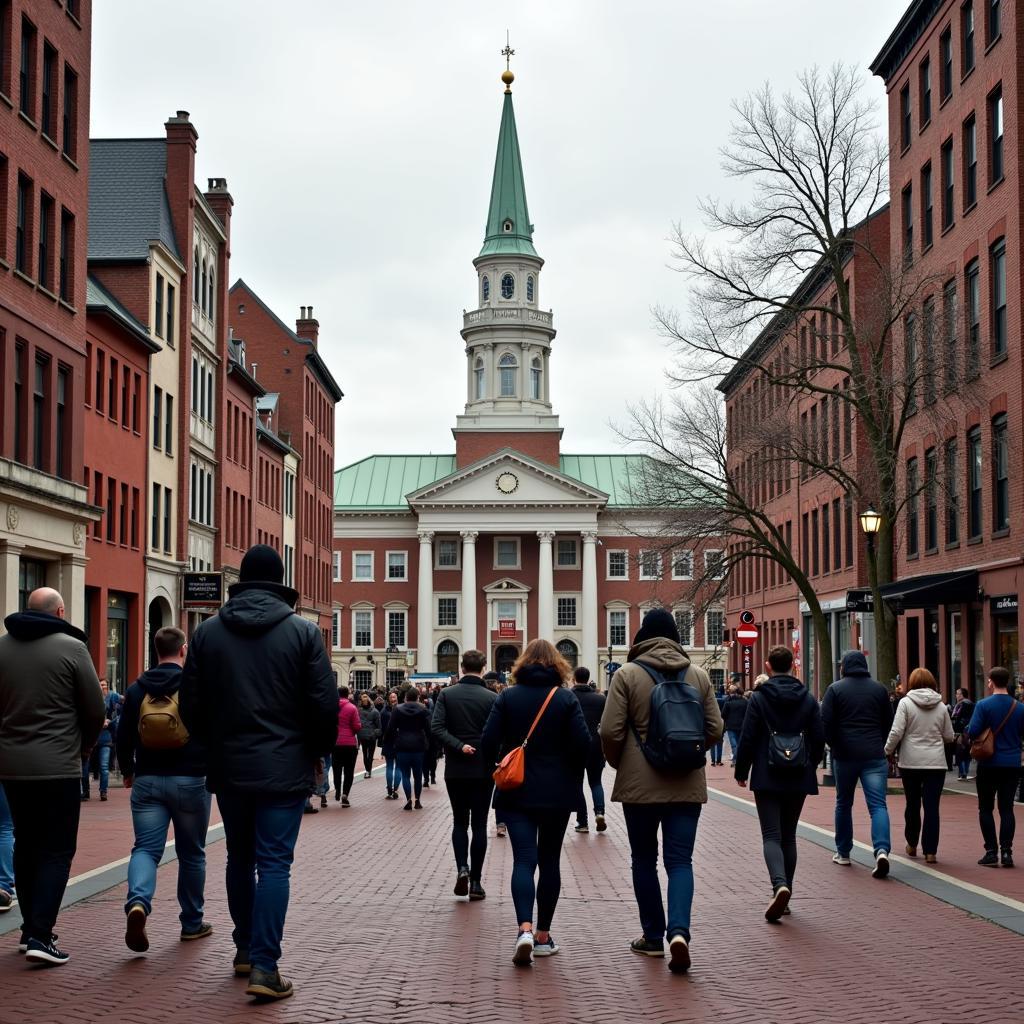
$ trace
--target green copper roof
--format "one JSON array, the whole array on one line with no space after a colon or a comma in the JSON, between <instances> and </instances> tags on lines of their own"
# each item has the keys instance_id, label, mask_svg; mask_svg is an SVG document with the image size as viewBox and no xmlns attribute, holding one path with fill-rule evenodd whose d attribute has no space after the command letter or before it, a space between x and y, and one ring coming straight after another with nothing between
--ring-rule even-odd
<instances>
[{"instance_id":1,"label":"green copper roof","mask_svg":"<svg viewBox=\"0 0 1024 1024\"><path fill-rule=\"evenodd\" d=\"M406 495L456 472L455 455L379 455L369 457L335 472L334 508L341 512L382 511L407 511ZM650 459L643 455L562 455L560 467L562 474L609 495L608 507L631 507L638 504L638 497L646 491L643 481Z\"/></svg>"},{"instance_id":2,"label":"green copper roof","mask_svg":"<svg viewBox=\"0 0 1024 1024\"><path fill-rule=\"evenodd\" d=\"M532 242L533 225L530 223L511 92L505 91L484 244L479 255L512 254L538 256ZM507 222L511 222L511 231L504 228Z\"/></svg>"}]
</instances>

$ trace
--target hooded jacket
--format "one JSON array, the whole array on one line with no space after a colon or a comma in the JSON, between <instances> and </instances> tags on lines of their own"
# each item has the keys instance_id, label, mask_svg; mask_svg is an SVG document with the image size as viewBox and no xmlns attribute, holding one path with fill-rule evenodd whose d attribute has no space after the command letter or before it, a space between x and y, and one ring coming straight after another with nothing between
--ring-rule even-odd
<instances>
[{"instance_id":1,"label":"hooded jacket","mask_svg":"<svg viewBox=\"0 0 1024 1024\"><path fill-rule=\"evenodd\" d=\"M58 616L38 611L28 611L7 616L4 622L8 634L0 637L0 779L34 781L81 778L81 756L95 744L105 719L104 699L86 644L86 634Z\"/></svg>"},{"instance_id":2,"label":"hooded jacket","mask_svg":"<svg viewBox=\"0 0 1024 1024\"><path fill-rule=\"evenodd\" d=\"M866 658L860 650L844 653L841 664L842 677L827 688L821 708L826 740L834 757L841 760L858 761L879 760L885 757L884 745L893 722L893 704L885 687L871 677Z\"/></svg>"},{"instance_id":3,"label":"hooded jacket","mask_svg":"<svg viewBox=\"0 0 1024 1024\"><path fill-rule=\"evenodd\" d=\"M742 696L738 694L730 694L725 699L721 709L725 730L732 732L738 732L742 730L748 707L748 701Z\"/></svg>"},{"instance_id":4,"label":"hooded jacket","mask_svg":"<svg viewBox=\"0 0 1024 1024\"><path fill-rule=\"evenodd\" d=\"M116 738L118 763L125 778L151 775L202 777L206 775L206 761L202 745L193 734L182 748L170 750L153 750L141 745L138 729L142 701L148 695L156 697L172 695L180 690L183 669L173 662L166 662L146 671L127 690L119 722Z\"/></svg>"},{"instance_id":5,"label":"hooded jacket","mask_svg":"<svg viewBox=\"0 0 1024 1024\"><path fill-rule=\"evenodd\" d=\"M364 707L361 703L355 707L359 715L359 727L357 731L357 737L360 742L378 741L382 733L380 711L371 703L369 707Z\"/></svg>"},{"instance_id":6,"label":"hooded jacket","mask_svg":"<svg viewBox=\"0 0 1024 1024\"><path fill-rule=\"evenodd\" d=\"M803 682L788 674L772 675L752 693L736 757L735 778L741 782L749 778L751 791L814 794L818 792L817 767L823 756L825 744L821 713L818 703ZM773 731L782 734L803 733L808 757L807 767L802 773L794 770L780 771L771 767L768 761L769 738Z\"/></svg>"},{"instance_id":7,"label":"hooded jacket","mask_svg":"<svg viewBox=\"0 0 1024 1024\"><path fill-rule=\"evenodd\" d=\"M387 730L384 740L389 749L397 753L426 753L431 742L430 727L431 716L426 706L418 700L414 701L402 701L392 712L389 718Z\"/></svg>"},{"instance_id":8,"label":"hooded jacket","mask_svg":"<svg viewBox=\"0 0 1024 1024\"><path fill-rule=\"evenodd\" d=\"M665 637L655 637L636 644L630 649L626 664L613 674L600 727L600 738L605 758L616 770L612 800L624 803L650 804L657 803L707 803L706 770L702 767L683 775L673 776L659 773L652 767L635 741L631 726L635 726L642 737L646 737L649 721L651 696L655 683L649 674L635 662L647 663L669 679L675 677L686 668L685 683L697 690L703 700L707 741L709 747L722 738L724 728L716 697L708 675L702 668L692 665L679 644Z\"/></svg>"},{"instance_id":9,"label":"hooded jacket","mask_svg":"<svg viewBox=\"0 0 1024 1024\"><path fill-rule=\"evenodd\" d=\"M180 705L184 722L206 749L208 760L207 783L209 790L232 789L263 794L308 794L314 786L314 767L318 759L332 751L337 736L338 704L336 684L322 637L316 625L293 613L296 591L274 583L248 582L231 586L229 601L217 614L199 625L192 637L182 677Z\"/></svg>"},{"instance_id":10,"label":"hooded jacket","mask_svg":"<svg viewBox=\"0 0 1024 1024\"><path fill-rule=\"evenodd\" d=\"M929 688L915 688L899 701L891 730L885 744L885 755L890 755L899 748L898 763L900 768L917 769L947 769L947 761L945 748L955 740L950 716L940 694Z\"/></svg>"},{"instance_id":11,"label":"hooded jacket","mask_svg":"<svg viewBox=\"0 0 1024 1024\"><path fill-rule=\"evenodd\" d=\"M590 761L604 762L600 739L599 728L606 702L606 696L598 691L592 683L573 686L572 690L579 702L587 725L591 735Z\"/></svg>"}]
</instances>

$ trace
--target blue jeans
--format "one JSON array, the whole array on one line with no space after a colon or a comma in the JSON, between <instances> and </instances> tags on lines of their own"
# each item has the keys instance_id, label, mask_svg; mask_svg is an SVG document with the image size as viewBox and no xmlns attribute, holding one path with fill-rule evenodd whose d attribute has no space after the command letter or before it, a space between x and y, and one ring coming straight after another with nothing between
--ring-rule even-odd
<instances>
[{"instance_id":1,"label":"blue jeans","mask_svg":"<svg viewBox=\"0 0 1024 1024\"><path fill-rule=\"evenodd\" d=\"M14 830L13 821L3 785L0 782L0 890L4 891L13 896L15 891L14 866Z\"/></svg>"},{"instance_id":2,"label":"blue jeans","mask_svg":"<svg viewBox=\"0 0 1024 1024\"><path fill-rule=\"evenodd\" d=\"M681 935L689 942L691 909L694 890L692 859L701 807L700 803L669 803L647 804L623 803L623 810L632 856L632 879L644 937L655 942ZM668 878L668 915L666 919L657 867L659 825L662 836L664 865Z\"/></svg>"},{"instance_id":3,"label":"blue jeans","mask_svg":"<svg viewBox=\"0 0 1024 1024\"><path fill-rule=\"evenodd\" d=\"M400 781L400 773L398 768L396 755L392 753L391 755L385 754L385 769L386 787L388 791L397 791Z\"/></svg>"},{"instance_id":4,"label":"blue jeans","mask_svg":"<svg viewBox=\"0 0 1024 1024\"><path fill-rule=\"evenodd\" d=\"M281 952L281 943L289 898L290 871L306 799L304 794L264 794L225 789L216 795L224 826L227 849L226 884L229 911L234 925L232 937L237 949L249 952L251 967L268 972L276 971Z\"/></svg>"},{"instance_id":5,"label":"blue jeans","mask_svg":"<svg viewBox=\"0 0 1024 1024\"><path fill-rule=\"evenodd\" d=\"M401 783L407 800L412 799L413 787L413 780L415 784L414 790L416 799L420 800L422 788L424 756L423 752L398 752L396 756L398 768L401 774Z\"/></svg>"},{"instance_id":6,"label":"blue jeans","mask_svg":"<svg viewBox=\"0 0 1024 1024\"><path fill-rule=\"evenodd\" d=\"M888 775L888 761L884 758L874 760L856 761L840 759L833 755L833 772L836 789L835 824L835 841L837 853L849 857L853 846L852 805L857 782L861 783L871 820L872 849L876 854L880 851L891 852L891 827L886 801L886 791Z\"/></svg>"},{"instance_id":7,"label":"blue jeans","mask_svg":"<svg viewBox=\"0 0 1024 1024\"><path fill-rule=\"evenodd\" d=\"M211 802L203 777L146 775L134 778L131 794L131 808L135 839L128 867L128 892L125 905L126 912L133 904L142 904L147 915L151 913L157 878L157 869L165 850L169 825L173 822L175 849L178 861L177 897L180 908L180 920L183 932L196 932L203 923L204 892L206 871L205 844L209 822Z\"/></svg>"},{"instance_id":8,"label":"blue jeans","mask_svg":"<svg viewBox=\"0 0 1024 1024\"><path fill-rule=\"evenodd\" d=\"M606 761L602 758L589 761L586 768L587 781L591 791L595 815L603 816L605 812L605 794L602 780L602 776ZM587 824L588 820L586 797L584 792L580 806L577 812L577 823L581 825Z\"/></svg>"},{"instance_id":9,"label":"blue jeans","mask_svg":"<svg viewBox=\"0 0 1024 1024\"><path fill-rule=\"evenodd\" d=\"M713 764L722 761L724 743L721 740L717 743L712 745L711 751Z\"/></svg>"},{"instance_id":10,"label":"blue jeans","mask_svg":"<svg viewBox=\"0 0 1024 1024\"><path fill-rule=\"evenodd\" d=\"M731 748L731 760L734 764L736 759L739 745L740 734L740 730L728 730L727 733Z\"/></svg>"},{"instance_id":11,"label":"blue jeans","mask_svg":"<svg viewBox=\"0 0 1024 1024\"><path fill-rule=\"evenodd\" d=\"M109 771L112 747L108 745L96 747L96 754L99 776L100 794L107 793L109 785ZM90 757L82 760L82 789L83 795L89 795L90 789Z\"/></svg>"},{"instance_id":12,"label":"blue jeans","mask_svg":"<svg viewBox=\"0 0 1024 1024\"><path fill-rule=\"evenodd\" d=\"M569 811L551 810L522 811L506 809L503 814L513 852L513 868L511 882L512 897L518 924L535 921L537 931L549 931L561 890L560 861L562 845L569 818ZM536 902L536 919L533 913Z\"/></svg>"}]
</instances>

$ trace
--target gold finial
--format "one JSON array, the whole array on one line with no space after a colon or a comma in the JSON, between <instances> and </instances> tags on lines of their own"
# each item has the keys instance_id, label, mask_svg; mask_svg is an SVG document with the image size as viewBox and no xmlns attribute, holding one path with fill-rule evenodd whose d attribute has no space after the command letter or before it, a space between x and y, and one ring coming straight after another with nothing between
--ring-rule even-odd
<instances>
[{"instance_id":1,"label":"gold finial","mask_svg":"<svg viewBox=\"0 0 1024 1024\"><path fill-rule=\"evenodd\" d=\"M505 56L506 60L506 71L502 73L501 78L505 85L505 94L511 94L511 85L515 77L510 68L510 58L515 54L515 50L510 46L508 29L506 35L506 47L501 51L501 55Z\"/></svg>"}]
</instances>

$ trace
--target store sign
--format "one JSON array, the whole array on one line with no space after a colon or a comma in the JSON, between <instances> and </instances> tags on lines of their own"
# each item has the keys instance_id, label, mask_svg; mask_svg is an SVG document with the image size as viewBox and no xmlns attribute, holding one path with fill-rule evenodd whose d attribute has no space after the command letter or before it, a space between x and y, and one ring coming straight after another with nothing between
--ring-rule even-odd
<instances>
[{"instance_id":1,"label":"store sign","mask_svg":"<svg viewBox=\"0 0 1024 1024\"><path fill-rule=\"evenodd\" d=\"M855 590L853 591L848 591L846 601L846 610L852 612L873 612L873 596L870 590Z\"/></svg>"},{"instance_id":2,"label":"store sign","mask_svg":"<svg viewBox=\"0 0 1024 1024\"><path fill-rule=\"evenodd\" d=\"M195 607L220 606L223 602L223 574L216 572L206 572L202 573L183 573L183 596L182 600L185 607Z\"/></svg>"},{"instance_id":3,"label":"store sign","mask_svg":"<svg viewBox=\"0 0 1024 1024\"><path fill-rule=\"evenodd\" d=\"M1016 614L1018 611L1019 603L1017 595L1007 595L999 597L990 598L991 610L991 614L996 615L1005 615Z\"/></svg>"},{"instance_id":4,"label":"store sign","mask_svg":"<svg viewBox=\"0 0 1024 1024\"><path fill-rule=\"evenodd\" d=\"M515 638L517 634L516 619L512 618L499 618L498 623L498 634L500 638Z\"/></svg>"}]
</instances>

